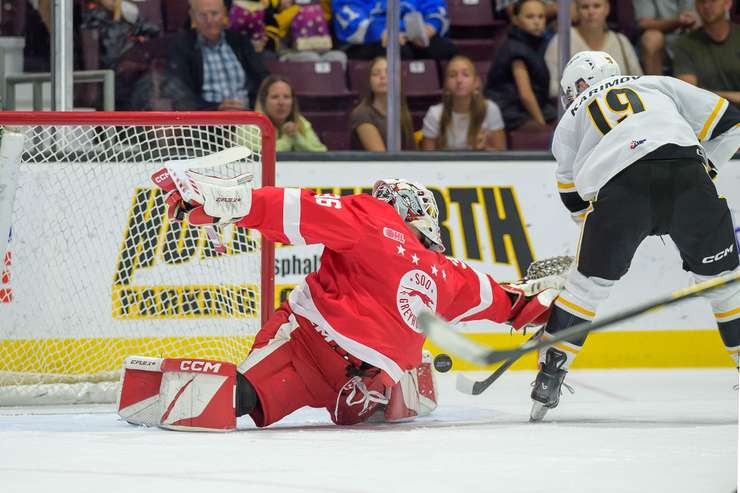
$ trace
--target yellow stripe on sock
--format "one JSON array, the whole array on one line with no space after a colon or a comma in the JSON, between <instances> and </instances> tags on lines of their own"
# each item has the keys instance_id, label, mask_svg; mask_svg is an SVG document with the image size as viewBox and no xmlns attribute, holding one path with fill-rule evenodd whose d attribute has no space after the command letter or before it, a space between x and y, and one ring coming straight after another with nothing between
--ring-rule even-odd
<instances>
[{"instance_id":1,"label":"yellow stripe on sock","mask_svg":"<svg viewBox=\"0 0 740 493\"><path fill-rule=\"evenodd\" d=\"M584 315L590 319L593 319L595 316L595 312L591 311L576 304L565 299L561 296L557 297L556 304L559 303L579 313Z\"/></svg>"},{"instance_id":2,"label":"yellow stripe on sock","mask_svg":"<svg viewBox=\"0 0 740 493\"><path fill-rule=\"evenodd\" d=\"M725 318L738 314L740 314L740 307L738 307L731 310L725 312L715 313L714 315L716 319Z\"/></svg>"},{"instance_id":3,"label":"yellow stripe on sock","mask_svg":"<svg viewBox=\"0 0 740 493\"><path fill-rule=\"evenodd\" d=\"M556 343L553 345L557 348L573 354L578 354L580 348L578 348L561 343Z\"/></svg>"}]
</instances>

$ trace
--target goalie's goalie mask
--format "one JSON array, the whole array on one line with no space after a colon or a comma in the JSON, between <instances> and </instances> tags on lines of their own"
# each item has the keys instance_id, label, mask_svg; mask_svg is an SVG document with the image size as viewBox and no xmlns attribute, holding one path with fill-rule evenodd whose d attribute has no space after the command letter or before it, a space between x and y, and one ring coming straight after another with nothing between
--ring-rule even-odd
<instances>
[{"instance_id":1,"label":"goalie's goalie mask","mask_svg":"<svg viewBox=\"0 0 740 493\"><path fill-rule=\"evenodd\" d=\"M435 198L429 189L420 184L401 179L381 179L374 184L372 195L377 198L393 206L405 222L421 233L423 243L433 251L444 252L444 246L441 239L438 217L439 214Z\"/></svg>"}]
</instances>

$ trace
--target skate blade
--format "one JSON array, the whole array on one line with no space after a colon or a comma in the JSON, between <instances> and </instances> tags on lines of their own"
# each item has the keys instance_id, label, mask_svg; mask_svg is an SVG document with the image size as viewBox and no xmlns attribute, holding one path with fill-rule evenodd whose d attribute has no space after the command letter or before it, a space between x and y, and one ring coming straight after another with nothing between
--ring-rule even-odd
<instances>
[{"instance_id":1,"label":"skate blade","mask_svg":"<svg viewBox=\"0 0 740 493\"><path fill-rule=\"evenodd\" d=\"M538 422L542 420L548 412L549 408L545 407L541 402L533 401L532 408L530 414L530 422Z\"/></svg>"}]
</instances>

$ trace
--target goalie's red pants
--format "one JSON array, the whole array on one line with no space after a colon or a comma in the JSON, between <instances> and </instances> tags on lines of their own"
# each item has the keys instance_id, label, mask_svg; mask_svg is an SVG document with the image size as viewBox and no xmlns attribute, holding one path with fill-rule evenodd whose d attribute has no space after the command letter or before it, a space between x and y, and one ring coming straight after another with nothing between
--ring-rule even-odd
<instances>
[{"instance_id":1,"label":"goalie's red pants","mask_svg":"<svg viewBox=\"0 0 740 493\"><path fill-rule=\"evenodd\" d=\"M293 313L286 303L281 306L256 335L254 344L247 358L239 367L247 380L253 385L259 398L259 404L250 414L257 426L264 427L276 422L302 407L326 408L335 424L348 425L364 421L372 414L379 403L370 400L365 407L365 401L357 402L365 393L356 391L350 405L347 398L352 389L351 381L362 363L336 346L332 341L327 341L311 322ZM385 386L380 371L375 368L363 371L362 381L368 390L383 393Z\"/></svg>"}]
</instances>

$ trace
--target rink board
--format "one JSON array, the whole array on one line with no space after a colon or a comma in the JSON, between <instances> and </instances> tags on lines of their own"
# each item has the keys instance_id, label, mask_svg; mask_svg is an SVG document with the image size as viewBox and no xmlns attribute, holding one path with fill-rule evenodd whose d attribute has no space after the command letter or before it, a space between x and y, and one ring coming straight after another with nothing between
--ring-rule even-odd
<instances>
[{"instance_id":1,"label":"rink board","mask_svg":"<svg viewBox=\"0 0 740 493\"><path fill-rule=\"evenodd\" d=\"M277 185L307 187L342 195L370 189L376 178L400 176L419 181L433 189L440 206L442 230L448 246L448 254L459 258L502 281L518 279L530 261L556 255L574 254L579 231L560 202L554 179L555 163L547 160L487 161L441 161L419 159L400 161L279 161ZM246 348L255 332L256 317L215 316L204 308L197 317L174 314L155 317L130 316L123 320L116 318L113 280L132 196L143 183L135 182L126 193L104 197L118 204L105 209L117 219L106 216L100 225L90 226L100 241L94 255L102 257L106 270L85 269L86 258L80 254L80 272L85 272L84 287L90 294L74 297L78 305L59 304L67 312L45 311L40 324L21 327L0 342L0 354L5 354L3 370L30 372L39 371L26 355L46 354L52 346L64 354L77 354L81 348L100 347L102 352L114 349L128 355L130 347L141 347L141 342L157 338L173 338L172 347L190 347L194 338L243 337ZM694 300L620 324L605 332L592 334L575 367L585 368L640 367L707 367L731 365L717 335L711 311L703 300ZM605 304L602 315L658 297L688 284L688 276L681 269L678 254L670 239L649 238L641 247L629 273L616 285L611 299ZM290 288L318 266L322 247L285 247L276 248L276 302L285 297ZM487 323L469 323L460 329L493 347L511 346L521 341L521 335L510 336L508 328ZM42 286L22 285L11 265L2 278L0 293L13 291L13 299L0 304L0 315L13 304L32 303ZM721 171L717 184L736 218L740 216L740 161L733 161ZM50 242L32 250L19 248L11 242L14 263L31 254L51 277L59 277L53 261L61 247ZM159 260L151 268L138 271L136 281L156 292L168 286L149 286L154 270L187 270L205 259L195 253L190 261L171 266ZM232 277L246 256L226 255L218 261L228 263ZM118 369L120 362L103 361L100 368L82 368L80 373ZM83 201L74 212L81 217L103 217L94 210L83 211L89 202ZM34 201L34 196L23 187L15 200ZM53 329L67 326L63 320L76 320L76 331ZM533 368L534 360L525 358L514 368ZM246 280L233 278L217 280L238 286ZM457 369L475 368L456 360ZM35 289L27 297L20 288ZM101 325L85 322L87 316ZM92 317L94 311L105 317ZM74 252L66 252L68 260Z\"/></svg>"},{"instance_id":2,"label":"rink board","mask_svg":"<svg viewBox=\"0 0 740 493\"><path fill-rule=\"evenodd\" d=\"M449 237L447 254L461 259L500 280L518 279L530 260L575 253L580 228L572 221L557 192L554 161L451 161L425 160L349 161L283 161L278 163L277 185L315 188L324 193L348 194L369 190L376 178L401 177L421 182L433 190L439 203L443 236ZM730 366L731 362L716 331L714 318L706 301L697 298L614 326L601 333L593 333L574 365L581 368L676 367L703 367ZM651 237L641 245L628 274L618 282L599 315L608 315L689 285L689 277L682 269L678 251L669 237ZM276 250L276 302L284 299L292 286L318 265L321 247L301 247L285 246ZM508 327L479 322L464 324L463 330L478 340L495 347L512 346L524 340L520 335L510 336ZM734 160L722 169L716 182L721 194L726 197L734 218L740 218L740 161ZM525 357L513 368L534 368L534 359ZM466 362L454 361L457 369L476 369Z\"/></svg>"}]
</instances>

